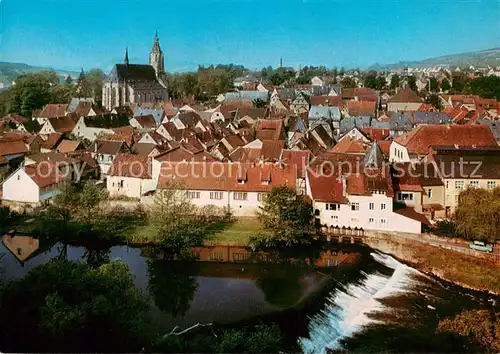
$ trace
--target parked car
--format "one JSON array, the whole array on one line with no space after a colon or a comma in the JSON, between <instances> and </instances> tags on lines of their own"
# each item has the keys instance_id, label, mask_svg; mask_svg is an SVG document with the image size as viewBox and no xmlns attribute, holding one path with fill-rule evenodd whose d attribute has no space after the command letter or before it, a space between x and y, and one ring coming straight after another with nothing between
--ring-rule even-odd
<instances>
[{"instance_id":1,"label":"parked car","mask_svg":"<svg viewBox=\"0 0 500 354\"><path fill-rule=\"evenodd\" d=\"M493 252L493 246L491 245L487 245L485 242L481 241L472 241L469 246L470 248L478 251L487 252Z\"/></svg>"}]
</instances>

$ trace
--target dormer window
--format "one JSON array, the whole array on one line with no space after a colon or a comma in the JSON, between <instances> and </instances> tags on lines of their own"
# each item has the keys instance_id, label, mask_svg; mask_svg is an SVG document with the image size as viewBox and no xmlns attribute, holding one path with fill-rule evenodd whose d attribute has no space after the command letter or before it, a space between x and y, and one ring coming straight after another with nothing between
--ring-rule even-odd
<instances>
[{"instance_id":1,"label":"dormer window","mask_svg":"<svg viewBox=\"0 0 500 354\"><path fill-rule=\"evenodd\" d=\"M239 169L237 178L238 184L245 184L247 181L247 172L248 171Z\"/></svg>"},{"instance_id":2,"label":"dormer window","mask_svg":"<svg viewBox=\"0 0 500 354\"><path fill-rule=\"evenodd\" d=\"M264 185L269 185L271 181L271 174L269 169L263 169L261 172L261 183Z\"/></svg>"}]
</instances>

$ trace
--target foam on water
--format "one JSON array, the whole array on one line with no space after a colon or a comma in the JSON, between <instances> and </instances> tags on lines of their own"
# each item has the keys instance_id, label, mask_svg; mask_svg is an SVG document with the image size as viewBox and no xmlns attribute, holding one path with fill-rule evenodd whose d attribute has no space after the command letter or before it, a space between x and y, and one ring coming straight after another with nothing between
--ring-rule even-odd
<instances>
[{"instance_id":1,"label":"foam on water","mask_svg":"<svg viewBox=\"0 0 500 354\"><path fill-rule=\"evenodd\" d=\"M340 339L350 336L366 325L375 321L367 316L370 313L384 308L379 299L399 293L406 292L413 281L411 275L419 272L388 256L377 253L371 253L372 257L378 262L394 270L393 274L389 277L378 272L371 274L363 273L366 278L363 283L351 284L330 294L327 304L323 310L312 318L309 324L309 338L299 338L299 343L304 353L326 353L327 348L338 349Z\"/></svg>"}]
</instances>

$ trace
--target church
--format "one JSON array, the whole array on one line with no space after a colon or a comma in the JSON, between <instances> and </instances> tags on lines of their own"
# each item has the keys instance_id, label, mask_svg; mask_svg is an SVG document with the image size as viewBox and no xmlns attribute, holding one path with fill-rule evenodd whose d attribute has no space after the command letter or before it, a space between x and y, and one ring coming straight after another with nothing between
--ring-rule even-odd
<instances>
[{"instance_id":1,"label":"church","mask_svg":"<svg viewBox=\"0 0 500 354\"><path fill-rule=\"evenodd\" d=\"M103 85L103 90L102 101L105 108L110 111L116 107L132 104L154 103L168 99L166 77L164 69L164 56L160 47L158 34L156 33L154 39L154 44L149 57L149 65L141 64L130 64L128 57L128 49L126 49L124 64L115 64L108 78Z\"/></svg>"}]
</instances>

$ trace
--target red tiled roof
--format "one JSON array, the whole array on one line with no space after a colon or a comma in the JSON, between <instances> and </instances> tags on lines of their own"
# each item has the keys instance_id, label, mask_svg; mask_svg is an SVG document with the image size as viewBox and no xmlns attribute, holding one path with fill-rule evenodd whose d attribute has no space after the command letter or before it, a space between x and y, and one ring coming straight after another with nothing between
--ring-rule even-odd
<instances>
[{"instance_id":1,"label":"red tiled roof","mask_svg":"<svg viewBox=\"0 0 500 354\"><path fill-rule=\"evenodd\" d=\"M390 129L376 128L361 128L362 132L373 141L378 141L386 139L390 134Z\"/></svg>"},{"instance_id":2,"label":"red tiled roof","mask_svg":"<svg viewBox=\"0 0 500 354\"><path fill-rule=\"evenodd\" d=\"M75 109L74 113L76 113L79 117L81 116L85 117L89 116L91 110L93 110L96 115L102 115L107 113L105 109L89 102L86 102L82 101L83 102L79 102L78 106Z\"/></svg>"},{"instance_id":3,"label":"red tiled roof","mask_svg":"<svg viewBox=\"0 0 500 354\"><path fill-rule=\"evenodd\" d=\"M347 104L347 108L350 116L374 116L376 109L376 102L370 101L348 101Z\"/></svg>"},{"instance_id":4,"label":"red tiled roof","mask_svg":"<svg viewBox=\"0 0 500 354\"><path fill-rule=\"evenodd\" d=\"M369 145L365 143L361 140L353 139L347 137L342 140L329 151L333 153L350 154L359 154L363 155L370 149Z\"/></svg>"},{"instance_id":5,"label":"red tiled roof","mask_svg":"<svg viewBox=\"0 0 500 354\"><path fill-rule=\"evenodd\" d=\"M151 169L150 160L148 156L144 156L128 154L118 154L114 160L108 172L108 176L117 176L138 178L145 179L151 179Z\"/></svg>"},{"instance_id":6,"label":"red tiled roof","mask_svg":"<svg viewBox=\"0 0 500 354\"><path fill-rule=\"evenodd\" d=\"M319 174L315 171L311 169L307 169L307 175L309 183L311 195L313 200L318 201L332 203L336 203L343 204L348 203L348 199L343 194L343 186L342 182L338 177L334 175L324 174Z\"/></svg>"},{"instance_id":7,"label":"red tiled roof","mask_svg":"<svg viewBox=\"0 0 500 354\"><path fill-rule=\"evenodd\" d=\"M45 135L41 135L43 140L42 144L41 146L46 149L50 150L54 149L59 142L62 138L62 134L55 132L57 133L52 133Z\"/></svg>"},{"instance_id":8,"label":"red tiled roof","mask_svg":"<svg viewBox=\"0 0 500 354\"><path fill-rule=\"evenodd\" d=\"M28 118L23 116L19 114L13 113L14 114L9 114L1 118L0 117L0 121L11 122L19 124L19 123L23 123L28 121Z\"/></svg>"},{"instance_id":9,"label":"red tiled roof","mask_svg":"<svg viewBox=\"0 0 500 354\"><path fill-rule=\"evenodd\" d=\"M284 146L284 141L278 140L264 140L262 143L261 154L264 161L276 161L280 158L281 152Z\"/></svg>"},{"instance_id":10,"label":"red tiled roof","mask_svg":"<svg viewBox=\"0 0 500 354\"><path fill-rule=\"evenodd\" d=\"M283 127L283 120L262 120L258 122L256 129L256 138L262 141L265 140L278 140L282 137Z\"/></svg>"},{"instance_id":11,"label":"red tiled roof","mask_svg":"<svg viewBox=\"0 0 500 354\"><path fill-rule=\"evenodd\" d=\"M435 109L432 105L424 103L418 108L418 111L423 112L431 112L435 111Z\"/></svg>"},{"instance_id":12,"label":"red tiled roof","mask_svg":"<svg viewBox=\"0 0 500 354\"><path fill-rule=\"evenodd\" d=\"M153 116L151 115L146 115L142 116L138 116L134 117L141 127L145 129L151 129L156 128L156 122Z\"/></svg>"},{"instance_id":13,"label":"red tiled roof","mask_svg":"<svg viewBox=\"0 0 500 354\"><path fill-rule=\"evenodd\" d=\"M401 145L406 146L409 152L421 154L427 153L429 146L436 145L445 146L456 145L469 147L473 146L482 147L499 147L488 125L479 124L473 125L423 125L418 127L414 130L402 136L396 138L394 141Z\"/></svg>"},{"instance_id":14,"label":"red tiled roof","mask_svg":"<svg viewBox=\"0 0 500 354\"><path fill-rule=\"evenodd\" d=\"M260 165L248 164L214 163L183 162L179 163L163 163L158 184L159 189L165 188L170 181L176 181L184 184L187 189L196 190L209 190L230 191L253 192L268 192L274 187L285 185L295 189L296 185L296 166L292 165L282 167L278 165ZM239 183L239 179L243 179L244 183ZM262 183L267 180L267 184Z\"/></svg>"},{"instance_id":15,"label":"red tiled roof","mask_svg":"<svg viewBox=\"0 0 500 354\"><path fill-rule=\"evenodd\" d=\"M306 167L309 164L310 152L306 150L289 150L283 149L281 155L281 160L284 164L289 165L295 165L297 168L297 177L305 178L305 173Z\"/></svg>"},{"instance_id":16,"label":"red tiled roof","mask_svg":"<svg viewBox=\"0 0 500 354\"><path fill-rule=\"evenodd\" d=\"M392 141L390 140L379 140L381 141L377 141L377 143L385 156L389 156L390 154L390 147L392 143Z\"/></svg>"},{"instance_id":17,"label":"red tiled roof","mask_svg":"<svg viewBox=\"0 0 500 354\"><path fill-rule=\"evenodd\" d=\"M57 152L64 153L72 152L76 151L81 144L81 142L79 141L66 140L62 140L58 146L57 148Z\"/></svg>"},{"instance_id":18,"label":"red tiled roof","mask_svg":"<svg viewBox=\"0 0 500 354\"><path fill-rule=\"evenodd\" d=\"M49 121L55 131L59 133L69 133L73 130L77 123L75 119L71 117L67 116L62 117L49 119Z\"/></svg>"},{"instance_id":19,"label":"red tiled roof","mask_svg":"<svg viewBox=\"0 0 500 354\"><path fill-rule=\"evenodd\" d=\"M417 95L414 91L409 88L406 88L401 90L388 100L388 103L421 103L423 102L422 98Z\"/></svg>"},{"instance_id":20,"label":"red tiled roof","mask_svg":"<svg viewBox=\"0 0 500 354\"><path fill-rule=\"evenodd\" d=\"M0 156L6 156L11 155L24 154L28 152L29 150L25 143L21 140L16 140L18 141L0 141Z\"/></svg>"},{"instance_id":21,"label":"red tiled roof","mask_svg":"<svg viewBox=\"0 0 500 354\"><path fill-rule=\"evenodd\" d=\"M43 118L56 118L61 117L66 115L67 104L47 104L44 108L39 114L38 117Z\"/></svg>"},{"instance_id":22,"label":"red tiled roof","mask_svg":"<svg viewBox=\"0 0 500 354\"><path fill-rule=\"evenodd\" d=\"M63 172L58 169L59 162L55 161L45 161L40 163L24 166L24 170L40 188L51 186L68 179L71 177L70 175L66 176Z\"/></svg>"}]
</instances>

